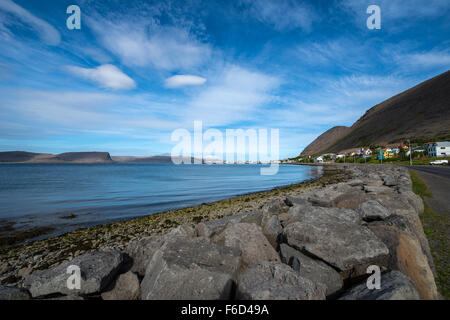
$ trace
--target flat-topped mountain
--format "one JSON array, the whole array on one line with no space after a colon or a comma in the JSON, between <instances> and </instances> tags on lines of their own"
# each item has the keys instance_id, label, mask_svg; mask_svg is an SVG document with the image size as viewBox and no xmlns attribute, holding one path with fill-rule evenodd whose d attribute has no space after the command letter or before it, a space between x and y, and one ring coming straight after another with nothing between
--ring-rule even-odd
<instances>
[{"instance_id":1,"label":"flat-topped mountain","mask_svg":"<svg viewBox=\"0 0 450 320\"><path fill-rule=\"evenodd\" d=\"M107 152L72 152L57 154L58 155L39 153L34 153L22 151L9 151L5 152L0 152L0 162L7 163L108 163L112 162L111 155Z\"/></svg>"},{"instance_id":2,"label":"flat-topped mountain","mask_svg":"<svg viewBox=\"0 0 450 320\"><path fill-rule=\"evenodd\" d=\"M384 145L402 142L408 139L415 140L450 136L450 71L447 71L391 98L371 108L356 122L350 127L335 127L325 132L303 150L302 155L310 155L328 152L337 152L352 148L373 145Z\"/></svg>"},{"instance_id":3,"label":"flat-topped mountain","mask_svg":"<svg viewBox=\"0 0 450 320\"><path fill-rule=\"evenodd\" d=\"M154 156L112 156L107 152L70 152L58 154L35 153L23 151L7 151L5 152L0 152L0 163L172 163L172 157L164 155ZM174 157L174 160L184 160L185 163L194 163L194 157Z\"/></svg>"},{"instance_id":4,"label":"flat-topped mountain","mask_svg":"<svg viewBox=\"0 0 450 320\"><path fill-rule=\"evenodd\" d=\"M161 156L112 156L112 160L115 162L128 163L169 163L173 162L171 156L159 155ZM183 157L175 157L175 159L185 160L187 162L193 162L195 158Z\"/></svg>"}]
</instances>

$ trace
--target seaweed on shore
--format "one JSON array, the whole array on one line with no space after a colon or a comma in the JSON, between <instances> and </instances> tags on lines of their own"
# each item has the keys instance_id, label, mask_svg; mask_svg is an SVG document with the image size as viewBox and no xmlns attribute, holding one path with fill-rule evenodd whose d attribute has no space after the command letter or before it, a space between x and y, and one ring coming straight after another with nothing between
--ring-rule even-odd
<instances>
[{"instance_id":1,"label":"seaweed on shore","mask_svg":"<svg viewBox=\"0 0 450 320\"><path fill-rule=\"evenodd\" d=\"M0 228L0 248L4 250L4 247L10 246L21 242L25 240L34 238L43 235L48 234L55 229L51 227L37 227L27 230L15 230L11 225L7 225Z\"/></svg>"}]
</instances>

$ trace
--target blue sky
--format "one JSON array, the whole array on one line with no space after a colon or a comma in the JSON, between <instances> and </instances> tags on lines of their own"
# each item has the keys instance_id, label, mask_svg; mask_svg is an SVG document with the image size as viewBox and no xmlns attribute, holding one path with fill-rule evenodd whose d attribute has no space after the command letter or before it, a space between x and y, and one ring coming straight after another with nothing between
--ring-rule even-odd
<instances>
[{"instance_id":1,"label":"blue sky","mask_svg":"<svg viewBox=\"0 0 450 320\"><path fill-rule=\"evenodd\" d=\"M291 1L287 0L185 1L130 1L0 0L0 151L19 150L55 153L71 151L109 151L113 155L151 155L169 153L174 145L170 138L172 131L179 128L193 129L193 120L202 120L205 128L275 128L280 130L280 157L297 156L314 138L335 125L351 125L370 107L418 83L448 70L450 63L450 2L446 0L369 0ZM366 9L371 3L381 7L381 30L369 30L366 26ZM81 30L69 30L66 26L66 8L74 3L81 8Z\"/></svg>"}]
</instances>

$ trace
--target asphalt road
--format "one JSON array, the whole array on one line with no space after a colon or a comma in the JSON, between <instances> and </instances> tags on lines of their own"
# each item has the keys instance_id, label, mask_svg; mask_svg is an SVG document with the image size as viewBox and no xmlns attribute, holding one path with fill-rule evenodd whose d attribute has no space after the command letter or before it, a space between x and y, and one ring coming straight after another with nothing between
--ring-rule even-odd
<instances>
[{"instance_id":1,"label":"asphalt road","mask_svg":"<svg viewBox=\"0 0 450 320\"><path fill-rule=\"evenodd\" d=\"M426 201L431 208L438 214L444 214L450 216L450 166L408 166L408 168L415 170L425 181L428 185L433 195L433 198L426 197Z\"/></svg>"}]
</instances>

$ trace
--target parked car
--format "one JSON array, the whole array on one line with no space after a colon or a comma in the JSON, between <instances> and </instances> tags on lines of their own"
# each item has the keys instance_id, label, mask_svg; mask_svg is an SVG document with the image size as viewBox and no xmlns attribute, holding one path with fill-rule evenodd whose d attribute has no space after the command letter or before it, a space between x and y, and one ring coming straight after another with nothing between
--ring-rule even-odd
<instances>
[{"instance_id":1,"label":"parked car","mask_svg":"<svg viewBox=\"0 0 450 320\"><path fill-rule=\"evenodd\" d=\"M435 160L429 163L431 165L443 165L447 164L448 166L448 160Z\"/></svg>"}]
</instances>

